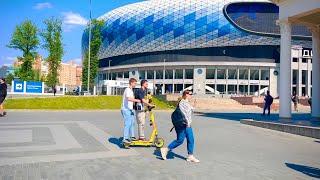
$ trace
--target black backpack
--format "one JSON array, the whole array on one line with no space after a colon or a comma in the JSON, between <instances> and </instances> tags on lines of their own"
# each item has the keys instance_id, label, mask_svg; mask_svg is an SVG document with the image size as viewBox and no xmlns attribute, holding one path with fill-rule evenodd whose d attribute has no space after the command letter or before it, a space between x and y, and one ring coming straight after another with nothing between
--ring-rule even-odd
<instances>
[{"instance_id":1,"label":"black backpack","mask_svg":"<svg viewBox=\"0 0 320 180\"><path fill-rule=\"evenodd\" d=\"M173 129L173 128L178 129L182 129L186 127L187 125L188 124L184 114L182 112L179 107L179 105L178 105L173 113L172 112L171 118L173 126L174 126L170 131L170 133Z\"/></svg>"}]
</instances>

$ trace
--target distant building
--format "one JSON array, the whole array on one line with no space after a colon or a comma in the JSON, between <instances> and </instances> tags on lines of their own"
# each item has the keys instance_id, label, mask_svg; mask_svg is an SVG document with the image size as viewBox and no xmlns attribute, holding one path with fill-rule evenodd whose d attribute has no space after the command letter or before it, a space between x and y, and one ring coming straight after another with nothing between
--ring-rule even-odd
<instances>
[{"instance_id":1,"label":"distant building","mask_svg":"<svg viewBox=\"0 0 320 180\"><path fill-rule=\"evenodd\" d=\"M44 61L42 56L41 55L37 55L35 59L35 61L34 61L32 66L33 70L38 71L42 74L46 75L48 71L48 69L45 61ZM14 61L13 66L15 68L19 68L22 64L22 62L17 59L17 60Z\"/></svg>"},{"instance_id":2,"label":"distant building","mask_svg":"<svg viewBox=\"0 0 320 180\"><path fill-rule=\"evenodd\" d=\"M67 86L81 86L82 67L78 65L73 61L70 61L66 63L61 63L61 65L59 71L59 80L60 84L64 84Z\"/></svg>"},{"instance_id":3,"label":"distant building","mask_svg":"<svg viewBox=\"0 0 320 180\"><path fill-rule=\"evenodd\" d=\"M4 66L0 67L0 77L6 78L9 74L13 74L14 73L14 69L13 66L9 65L2 65Z\"/></svg>"}]
</instances>

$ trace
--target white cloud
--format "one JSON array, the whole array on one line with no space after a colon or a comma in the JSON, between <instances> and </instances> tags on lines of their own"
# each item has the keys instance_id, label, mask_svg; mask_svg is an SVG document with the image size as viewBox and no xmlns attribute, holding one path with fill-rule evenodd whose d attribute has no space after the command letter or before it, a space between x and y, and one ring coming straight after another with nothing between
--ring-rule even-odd
<instances>
[{"instance_id":1,"label":"white cloud","mask_svg":"<svg viewBox=\"0 0 320 180\"><path fill-rule=\"evenodd\" d=\"M48 2L43 2L45 3L38 3L34 6L32 7L37 10L48 9L52 8L54 6L52 4Z\"/></svg>"},{"instance_id":2,"label":"white cloud","mask_svg":"<svg viewBox=\"0 0 320 180\"><path fill-rule=\"evenodd\" d=\"M63 17L63 23L67 25L78 25L83 26L87 25L88 21L88 20L81 16L80 14L72 12L64 12L62 13Z\"/></svg>"},{"instance_id":3,"label":"white cloud","mask_svg":"<svg viewBox=\"0 0 320 180\"><path fill-rule=\"evenodd\" d=\"M6 60L11 61L13 61L17 59L17 57L6 57Z\"/></svg>"}]
</instances>

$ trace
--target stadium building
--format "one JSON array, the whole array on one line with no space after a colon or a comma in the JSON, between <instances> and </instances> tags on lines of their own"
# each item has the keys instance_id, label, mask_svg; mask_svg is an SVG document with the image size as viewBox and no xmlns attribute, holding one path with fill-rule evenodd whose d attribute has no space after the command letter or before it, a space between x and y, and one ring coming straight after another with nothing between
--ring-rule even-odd
<instances>
[{"instance_id":1,"label":"stadium building","mask_svg":"<svg viewBox=\"0 0 320 180\"><path fill-rule=\"evenodd\" d=\"M273 96L278 96L279 84L280 40L280 28L277 24L279 13L279 7L268 0L150 0L119 7L98 18L106 21L102 31L103 44L99 51L99 74L97 79L98 91L102 93L107 93L109 80L127 81L131 77L138 79L146 79L151 82L155 93L178 93L185 89L189 89L198 94L254 95L263 95L268 88ZM311 96L312 44L310 31L305 26L292 25L292 91L301 96L306 95ZM86 52L88 45L88 33L86 29L82 38L82 51Z\"/></svg>"}]
</instances>

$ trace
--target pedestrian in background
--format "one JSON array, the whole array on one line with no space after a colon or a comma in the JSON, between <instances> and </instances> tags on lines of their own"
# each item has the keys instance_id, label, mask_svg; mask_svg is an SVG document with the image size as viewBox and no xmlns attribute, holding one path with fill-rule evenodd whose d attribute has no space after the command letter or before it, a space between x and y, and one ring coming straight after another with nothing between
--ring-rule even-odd
<instances>
[{"instance_id":1,"label":"pedestrian in background","mask_svg":"<svg viewBox=\"0 0 320 180\"><path fill-rule=\"evenodd\" d=\"M270 116L270 112L271 106L273 102L273 98L270 94L270 91L268 90L266 95L264 99L265 102L263 112L263 116L265 115L265 111L268 110L268 116Z\"/></svg>"},{"instance_id":2,"label":"pedestrian in background","mask_svg":"<svg viewBox=\"0 0 320 180\"><path fill-rule=\"evenodd\" d=\"M294 93L292 97L292 101L294 105L294 109L297 113L298 111L298 100L299 102L298 97L294 91Z\"/></svg>"},{"instance_id":3,"label":"pedestrian in background","mask_svg":"<svg viewBox=\"0 0 320 180\"><path fill-rule=\"evenodd\" d=\"M7 86L6 82L4 78L1 78L0 81L0 117L2 117L6 115L7 114L4 110L4 100L6 99L7 93Z\"/></svg>"}]
</instances>

